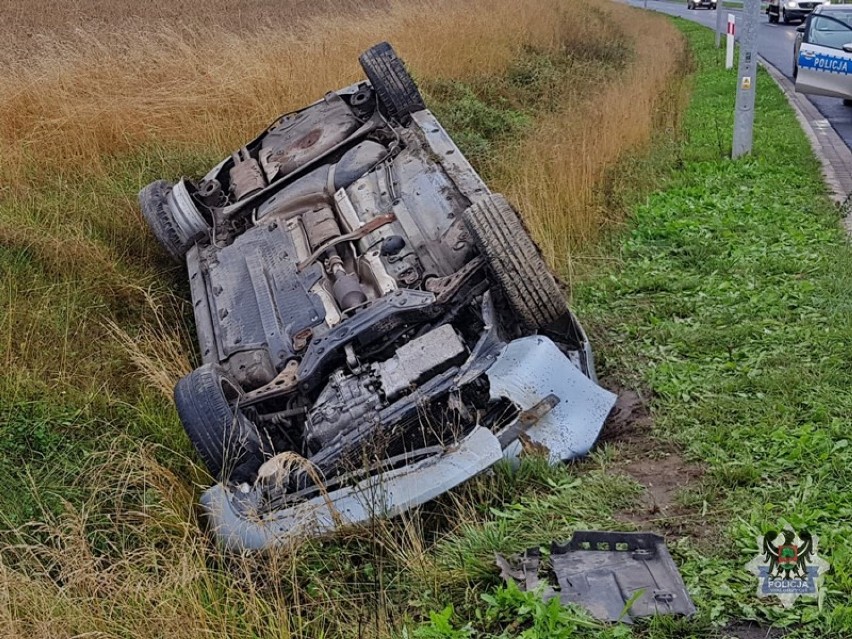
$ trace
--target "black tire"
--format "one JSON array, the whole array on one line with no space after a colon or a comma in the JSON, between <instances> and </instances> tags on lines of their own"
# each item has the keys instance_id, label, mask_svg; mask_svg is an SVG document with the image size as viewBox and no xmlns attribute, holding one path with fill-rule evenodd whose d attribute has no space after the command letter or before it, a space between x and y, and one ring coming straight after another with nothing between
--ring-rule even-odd
<instances>
[{"instance_id":1,"label":"black tire","mask_svg":"<svg viewBox=\"0 0 852 639\"><path fill-rule=\"evenodd\" d=\"M241 411L232 407L242 394L240 387L220 367L210 364L204 364L179 381L174 392L176 406L185 431L211 475L218 481L230 481L235 483L252 482L256 477L258 469L265 459L264 449L257 428Z\"/></svg>"},{"instance_id":2,"label":"black tire","mask_svg":"<svg viewBox=\"0 0 852 639\"><path fill-rule=\"evenodd\" d=\"M172 213L167 202L167 197L171 189L171 185L162 179L148 185L141 190L138 197L143 216L152 232L160 244L174 261L181 262L187 252L195 242L186 242L182 240Z\"/></svg>"},{"instance_id":3,"label":"black tire","mask_svg":"<svg viewBox=\"0 0 852 639\"><path fill-rule=\"evenodd\" d=\"M790 20L785 9L781 8L781 13L780 17L782 23L786 25L790 24Z\"/></svg>"},{"instance_id":4,"label":"black tire","mask_svg":"<svg viewBox=\"0 0 852 639\"><path fill-rule=\"evenodd\" d=\"M843 105L847 107L852 107L852 99L843 99Z\"/></svg>"},{"instance_id":5,"label":"black tire","mask_svg":"<svg viewBox=\"0 0 852 639\"><path fill-rule=\"evenodd\" d=\"M511 309L518 317L524 327L531 330L539 330L564 317L569 312L565 297L546 264L538 248L524 227L517 213L502 195L492 194L468 208L463 215L464 222L479 249L486 259L491 276L501 288Z\"/></svg>"},{"instance_id":6,"label":"black tire","mask_svg":"<svg viewBox=\"0 0 852 639\"><path fill-rule=\"evenodd\" d=\"M388 116L402 124L406 124L411 113L425 109L425 103L413 79L408 73L402 60L396 54L391 45L385 41L374 46L362 54L359 59L360 64L376 93Z\"/></svg>"}]
</instances>

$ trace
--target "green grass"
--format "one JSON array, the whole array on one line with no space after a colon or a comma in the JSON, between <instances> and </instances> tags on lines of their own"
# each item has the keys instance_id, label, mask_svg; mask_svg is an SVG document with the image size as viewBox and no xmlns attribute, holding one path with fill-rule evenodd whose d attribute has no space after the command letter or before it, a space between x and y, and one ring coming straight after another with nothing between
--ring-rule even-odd
<instances>
[{"instance_id":1,"label":"green grass","mask_svg":"<svg viewBox=\"0 0 852 639\"><path fill-rule=\"evenodd\" d=\"M801 636L852 634L849 600L852 457L847 445L852 419L852 398L847 391L852 383L852 255L838 224L838 214L825 196L817 164L782 95L765 74L760 73L754 156L734 163L719 157L729 149L735 77L720 70L706 29L681 24L696 46L699 68L687 123L690 139L684 148L683 168L665 189L636 210L635 228L622 244L622 266L617 275L585 289L585 313L609 319L603 351L615 369L634 370L634 362L644 363L636 376L653 391L659 432L684 444L689 454L709 466L704 495L732 543L725 555L691 558L686 568L701 566L700 574L687 574L697 591L712 601L711 616L763 620L799 626ZM834 568L826 581L827 594L822 612L813 604L800 603L790 612L748 596L754 582L741 568L754 552L754 536L786 522L818 534Z\"/></svg>"},{"instance_id":2,"label":"green grass","mask_svg":"<svg viewBox=\"0 0 852 639\"><path fill-rule=\"evenodd\" d=\"M526 459L516 472L501 466L407 516L298 546L298 552L248 560L224 555L206 543L191 510L195 490L185 480L191 466L181 453L188 450L168 401L142 389L128 401L117 391L45 396L22 382L3 394L0 511L15 523L43 517L46 528L2 538L0 566L21 583L14 616L32 624L30 609L66 620L69 635L88 631L86 618L108 619L117 636L133 636L135 626L184 619L231 637L312 636L403 636L422 639L608 637L715 637L719 626L745 620L784 627L801 637L852 637L852 555L850 400L852 324L852 258L804 137L784 99L765 74L759 76L755 155L737 162L728 161L735 77L723 70L709 30L679 21L695 52L694 92L681 145L647 161L672 167L656 190L640 189L630 226L613 241L614 263L575 287L576 309L592 333L602 373L626 386L645 390L653 399L654 439L663 449L672 440L707 471L702 479L686 487L680 499L699 535L668 540L700 611L694 620L656 619L633 628L601 625L577 610L566 610L500 584L492 554L516 552L570 536L575 529L631 529L618 515L635 504L642 489L619 469L632 443L603 443L587 461L553 469L539 459ZM533 114L525 100L552 78L550 64L533 57L497 88L476 84L429 88L455 134L467 134L466 149L484 157L521 132ZM784 523L807 527L821 538L821 550L833 564L822 606L801 600L791 611L754 597L755 581L743 566L754 555L756 534ZM28 250L0 251L8 282L30 276L45 297L51 273L38 271ZM117 303L70 287L66 297L84 310ZM132 275L145 273L152 249L127 243ZM163 168L130 158L125 169L138 180ZM70 579L77 555L92 583ZM125 310L130 326L145 307L138 301ZM81 186L97 203L98 184ZM526 88L507 97L512 85ZM176 172L177 163L160 158Z\"/></svg>"},{"instance_id":3,"label":"green grass","mask_svg":"<svg viewBox=\"0 0 852 639\"><path fill-rule=\"evenodd\" d=\"M630 228L617 240L618 266L601 272L576 289L576 310L591 327L602 369L611 378L651 394L656 439L678 443L688 458L707 468L704 477L686 488L681 500L708 536L669 540L700 612L691 622L657 621L634 632L633 637L710 637L714 627L744 621L785 628L794 637L852 637L852 633L852 413L852 253L838 223L838 212L827 198L816 161L782 94L763 71L758 78L754 155L735 162L729 160L736 76L723 70L709 30L679 20L695 54L694 94L684 123L687 136L678 153L677 166L661 188L636 205ZM820 552L832 563L821 602L801 600L791 609L783 609L775 600L755 598L756 580L743 566L756 554L756 535L788 524L820 536ZM542 636L535 625L550 613L537 611L538 618L494 628L492 597L429 624L430 631L455 619L454 632L421 635L451 637ZM534 502L526 498L502 510L515 522L547 520L544 511L577 505L558 491ZM616 499L597 488L592 507L570 525L606 526ZM570 614L550 636L610 636L618 630L574 627ZM497 517L459 540L467 556L485 554L469 543L500 522ZM605 459L599 471L576 471L576 482L607 482ZM530 602L509 598L502 612L530 615ZM531 537L539 544L551 539L556 530L544 528ZM511 538L515 531L505 526L496 537Z\"/></svg>"},{"instance_id":4,"label":"green grass","mask_svg":"<svg viewBox=\"0 0 852 639\"><path fill-rule=\"evenodd\" d=\"M467 82L453 81L420 81L429 107L448 130L465 155L487 180L492 164L507 146L518 141L543 114L552 113L567 104L589 100L596 87L602 87L629 64L633 52L622 36L610 25L611 36L603 43L577 48L567 46L554 55L528 46L502 77L484 74Z\"/></svg>"}]
</instances>

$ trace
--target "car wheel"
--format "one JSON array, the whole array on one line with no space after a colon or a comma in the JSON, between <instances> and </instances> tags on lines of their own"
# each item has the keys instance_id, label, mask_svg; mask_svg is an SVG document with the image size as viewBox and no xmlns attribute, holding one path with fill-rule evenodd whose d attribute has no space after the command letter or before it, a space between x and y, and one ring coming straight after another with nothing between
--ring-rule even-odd
<instances>
[{"instance_id":1,"label":"car wheel","mask_svg":"<svg viewBox=\"0 0 852 639\"><path fill-rule=\"evenodd\" d=\"M158 180L148 185L141 190L138 197L142 213L149 227L159 243L173 259L178 262L182 261L186 253L204 233L206 229L206 223L196 214L197 219L190 219L183 229L179 224L167 199L173 187L167 182L163 180Z\"/></svg>"},{"instance_id":2,"label":"car wheel","mask_svg":"<svg viewBox=\"0 0 852 639\"><path fill-rule=\"evenodd\" d=\"M396 54L390 44L383 42L372 47L360 56L359 61L366 75L376 92L389 117L403 124L407 123L411 113L425 109L424 101L413 79L407 71L403 62Z\"/></svg>"},{"instance_id":3,"label":"car wheel","mask_svg":"<svg viewBox=\"0 0 852 639\"><path fill-rule=\"evenodd\" d=\"M852 107L852 99L843 99L843 105L847 107Z\"/></svg>"},{"instance_id":4,"label":"car wheel","mask_svg":"<svg viewBox=\"0 0 852 639\"><path fill-rule=\"evenodd\" d=\"M475 203L464 212L463 218L467 228L487 262L490 275L500 287L510 308L517 316L525 328L532 330L543 328L565 316L569 312L565 298L535 244L524 227L517 213L502 195L493 194Z\"/></svg>"},{"instance_id":5,"label":"car wheel","mask_svg":"<svg viewBox=\"0 0 852 639\"><path fill-rule=\"evenodd\" d=\"M186 433L211 475L218 481L231 481L235 483L252 482L271 447L262 442L262 436L254 424L234 405L242 394L240 387L220 367L210 364L204 364L179 381L174 392L176 407Z\"/></svg>"},{"instance_id":6,"label":"car wheel","mask_svg":"<svg viewBox=\"0 0 852 639\"><path fill-rule=\"evenodd\" d=\"M785 9L781 9L781 19L784 25L790 24L790 22L789 18Z\"/></svg>"}]
</instances>

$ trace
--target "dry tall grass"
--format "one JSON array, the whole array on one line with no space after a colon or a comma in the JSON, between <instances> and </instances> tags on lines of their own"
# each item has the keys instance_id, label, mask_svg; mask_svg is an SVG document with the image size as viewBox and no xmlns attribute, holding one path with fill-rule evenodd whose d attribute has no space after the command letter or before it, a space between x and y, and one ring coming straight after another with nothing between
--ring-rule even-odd
<instances>
[{"instance_id":1,"label":"dry tall grass","mask_svg":"<svg viewBox=\"0 0 852 639\"><path fill-rule=\"evenodd\" d=\"M42 55L7 65L0 79L0 148L4 160L3 179L19 184L33 180L33 170L53 171L58 167L73 175L103 168L103 157L166 141L193 149L233 149L278 114L363 76L356 58L366 47L391 35L396 45L420 76L461 79L473 73L498 72L506 67L524 45L533 44L546 50L559 45L568 17L555 15L551 0L530 0L523 3L491 2L481 11L474 4L433 0L413 7L404 0L399 0L384 9L365 11L357 21L349 13L306 17L288 28L262 27L246 34L202 23L122 34L120 47L109 36L105 43L98 32L83 30L71 41L57 40L41 45Z\"/></svg>"},{"instance_id":2,"label":"dry tall grass","mask_svg":"<svg viewBox=\"0 0 852 639\"><path fill-rule=\"evenodd\" d=\"M677 129L686 93L677 88L678 74L684 69L686 52L680 34L647 13L625 11L622 7L610 6L605 12L605 21L618 28L634 57L619 79L601 87L592 100L565 104L555 112L540 119L534 132L524 138L499 166L495 181L498 187L508 193L524 213L527 225L538 240L549 263L569 279L573 274L575 256L588 254L583 248L598 240L602 229L620 221L623 211L610 211L603 207L598 192L605 174L627 150L642 147L660 127ZM580 30L577 37L586 37L586 32Z\"/></svg>"},{"instance_id":3,"label":"dry tall grass","mask_svg":"<svg viewBox=\"0 0 852 639\"><path fill-rule=\"evenodd\" d=\"M0 56L0 243L26 253L49 279L73 278L77 284L109 292L98 304L138 309L135 322L144 321L145 304L136 286L150 286L159 276L150 270L151 244L136 208L132 191L160 166L174 172L175 156L190 154L211 158L232 149L279 113L361 76L356 55L371 43L390 37L420 77L464 79L474 74L501 73L526 45L545 51L595 46L595 38L609 37L612 21L620 27L636 58L618 82L585 91L602 97L594 101L568 104L539 122L536 132L498 163L497 184L519 204L551 262L563 271L570 266L572 251L595 235L607 213L595 207L594 192L603 172L625 149L649 139L655 113L655 101L677 63L678 37L652 18L616 7L607 9L605 19L588 5L557 5L553 0L452 2L439 0L413 7L402 0L374 7L348 2L342 15L308 10L303 3L249 3L244 12L259 24L237 31L224 27L227 3L214 3L192 22L192 0L184 0L163 17L161 4L145 5L142 15L111 23L79 24L62 38L52 37L50 21L39 36L35 16L62 16L62 10L40 13L37 5L21 5L7 24L18 24L7 51L31 53L30 57ZM1 355L8 369L32 370L31 378L63 379L80 386L91 378L90 359L83 344L70 345L61 362L69 368L57 371L55 356L39 357L45 342L36 339L9 345ZM14 274L4 287L11 298L5 322L11 335L39 324L32 313L51 306L57 291L44 285L28 290ZM98 342L110 339L79 300L70 331L64 327L62 340ZM92 4L70 3L81 21L108 14L123 16L114 0ZM121 155L137 153L144 148L146 161L121 165ZM94 361L113 360L98 347ZM144 16L155 26L137 27ZM129 33L123 20L131 20L135 30ZM13 300L31 298L25 308ZM275 18L289 28L270 26Z\"/></svg>"},{"instance_id":4,"label":"dry tall grass","mask_svg":"<svg viewBox=\"0 0 852 639\"><path fill-rule=\"evenodd\" d=\"M21 371L29 385L45 378L81 387L100 381L98 371L109 361L109 380L123 380L122 360L109 352L112 340L90 308L100 307L134 326L145 321L146 305L137 288L155 285L162 275L150 266L156 252L135 206L134 191L154 176L193 170L185 158L194 157L195 170L238 145L277 115L361 76L357 54L375 41L391 38L418 76L431 79L465 79L474 75L502 73L525 46L551 53L566 45L566 35L589 42L610 32L594 32L600 17L586 4L536 0L520 3L503 0L434 1L414 4L403 0L364 5L346 2L344 14L312 13L303 3L251 4L253 15L264 15L259 27L237 30L224 26L228 3L215 2L196 17L191 0L183 0L182 23L154 19L148 28L81 24L61 38L42 33L33 44L13 36L8 50L33 52L24 62L16 55L0 59L0 243L20 254L22 268L35 264L43 282L8 272L4 288L11 299L3 323L13 335L38 325L44 333L27 342L11 340L0 354L7 369ZM573 187L589 188L585 165L612 158L580 155L583 149L562 145L559 179L572 186L559 190L557 207L540 205L521 182L533 179L543 156L526 164L528 173L502 180L536 220L536 209L566 211L566 201L585 197ZM39 309L52 309L58 280L74 283L65 326L46 323ZM120 6L103 0L92 9L83 3L65 1L85 19ZM535 230L546 246L565 226ZM38 5L11 14L37 23ZM67 345L57 370L54 352L58 342ZM572 130L569 118L563 126L555 116L553 129ZM625 136L613 131L613 141Z\"/></svg>"},{"instance_id":5,"label":"dry tall grass","mask_svg":"<svg viewBox=\"0 0 852 639\"><path fill-rule=\"evenodd\" d=\"M578 0L448 0L309 3L295 0L238 2L183 0L142 3L127 0L41 1L15 4L0 28L6 47L0 57L0 360L0 408L27 399L49 404L81 400L65 390L139 405L137 429L167 421L175 439L182 439L169 404L159 396L189 364L182 355L192 351L182 320L185 309L170 296L181 273L163 267L134 203L136 189L157 176L199 171L278 115L360 76L357 53L378 40L392 40L418 76L430 80L502 74L526 46L550 54L567 47L605 46L615 24L633 53L625 73L610 84L569 94L596 98L557 109L540 120L529 135L490 167L498 182L520 206L552 263L565 268L572 248L593 235L603 216L594 194L604 172L625 150L648 139L661 103L659 98L683 48L666 24L623 7ZM70 500L58 516L48 503L40 524L0 533L0 637L56 638L61 637L386 637L398 626L416 587L436 592L467 589L464 572L439 565L418 515L343 534L332 550L310 540L287 552L245 559L222 556L203 535L194 514L195 488L155 458L162 450L114 435L129 424L110 422L98 413L105 453L78 466L75 490L62 486L38 495L85 494L87 498ZM357 561L377 567L371 583L347 581ZM469 503L459 499L446 518L464 520L476 517ZM126 378L135 365L148 374L149 383L127 387ZM382 561L393 575L385 581ZM169 436L150 436L169 445Z\"/></svg>"}]
</instances>

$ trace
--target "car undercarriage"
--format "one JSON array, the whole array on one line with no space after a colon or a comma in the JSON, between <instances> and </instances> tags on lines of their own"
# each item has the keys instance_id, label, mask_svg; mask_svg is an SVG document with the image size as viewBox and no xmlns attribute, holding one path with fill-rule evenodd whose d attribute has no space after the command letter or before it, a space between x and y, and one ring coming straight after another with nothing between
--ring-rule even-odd
<instances>
[{"instance_id":1,"label":"car undercarriage","mask_svg":"<svg viewBox=\"0 0 852 639\"><path fill-rule=\"evenodd\" d=\"M418 88L389 44L381 43L360 56L367 81L330 93L306 108L280 117L254 140L232 154L198 181L154 182L140 192L141 211L164 249L187 267L202 364L176 384L175 401L184 428L216 482L201 498L214 530L230 547L257 548L283 543L294 534L316 533L402 511L439 495L505 457L517 458L523 446L535 445L557 462L587 453L615 399L597 384L589 341L517 214L505 198L490 191L422 101Z\"/></svg>"}]
</instances>

